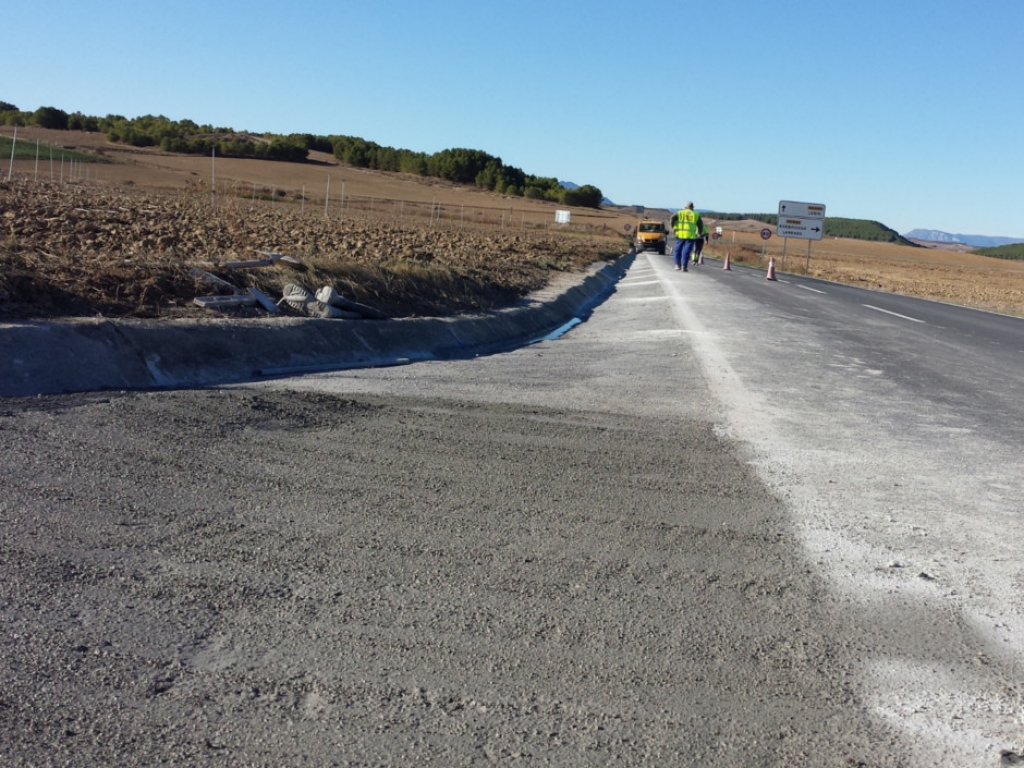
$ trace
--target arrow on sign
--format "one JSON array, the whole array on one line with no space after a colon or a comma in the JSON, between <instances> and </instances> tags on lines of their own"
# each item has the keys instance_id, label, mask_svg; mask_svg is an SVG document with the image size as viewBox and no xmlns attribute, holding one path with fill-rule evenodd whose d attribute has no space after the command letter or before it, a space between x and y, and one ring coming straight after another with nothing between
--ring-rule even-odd
<instances>
[{"instance_id":1,"label":"arrow on sign","mask_svg":"<svg viewBox=\"0 0 1024 768\"><path fill-rule=\"evenodd\" d=\"M779 202L779 207L778 211L780 215L786 215L808 219L817 219L822 220L825 216L825 207L823 204L788 201L784 200Z\"/></svg>"},{"instance_id":2,"label":"arrow on sign","mask_svg":"<svg viewBox=\"0 0 1024 768\"><path fill-rule=\"evenodd\" d=\"M777 233L779 237L818 240L822 239L822 224L820 220L797 218L792 216L778 218Z\"/></svg>"}]
</instances>

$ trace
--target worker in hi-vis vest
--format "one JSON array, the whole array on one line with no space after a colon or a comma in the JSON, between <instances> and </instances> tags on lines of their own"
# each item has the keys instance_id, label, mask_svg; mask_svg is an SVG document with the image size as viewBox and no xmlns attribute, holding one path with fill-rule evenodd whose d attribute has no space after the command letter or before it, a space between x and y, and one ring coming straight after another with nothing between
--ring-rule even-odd
<instances>
[{"instance_id":1,"label":"worker in hi-vis vest","mask_svg":"<svg viewBox=\"0 0 1024 768\"><path fill-rule=\"evenodd\" d=\"M673 251L673 256L676 270L688 271L689 262L695 246L695 242L703 225L701 217L695 210L693 202L688 202L685 207L676 214L673 221L673 227L676 238L676 242Z\"/></svg>"}]
</instances>

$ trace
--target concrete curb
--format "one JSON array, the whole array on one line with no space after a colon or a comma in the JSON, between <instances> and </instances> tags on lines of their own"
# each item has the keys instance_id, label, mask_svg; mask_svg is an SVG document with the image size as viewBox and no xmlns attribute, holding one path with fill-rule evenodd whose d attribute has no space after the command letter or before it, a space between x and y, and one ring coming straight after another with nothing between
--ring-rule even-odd
<instances>
[{"instance_id":1,"label":"concrete curb","mask_svg":"<svg viewBox=\"0 0 1024 768\"><path fill-rule=\"evenodd\" d=\"M358 320L279 318L240 322L231 320L24 322L0 326L0 397L18 397L83 391L193 387L248 381L260 378L348 368L381 366L421 360L466 358L510 349L535 341L589 312L611 294L635 255L630 253L605 266L596 265L582 280L536 294L519 306L491 313L445 318Z\"/></svg>"}]
</instances>

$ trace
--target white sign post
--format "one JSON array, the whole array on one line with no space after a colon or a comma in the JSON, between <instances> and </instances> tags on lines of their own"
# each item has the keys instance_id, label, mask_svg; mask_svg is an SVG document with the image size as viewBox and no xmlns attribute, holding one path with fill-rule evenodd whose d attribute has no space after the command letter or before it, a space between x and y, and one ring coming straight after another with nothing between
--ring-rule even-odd
<instances>
[{"instance_id":1,"label":"white sign post","mask_svg":"<svg viewBox=\"0 0 1024 768\"><path fill-rule=\"evenodd\" d=\"M779 201L777 235L784 237L784 244L782 258L783 266L787 242L790 237L808 240L807 259L805 270L809 272L809 265L811 241L822 239L824 229L825 205L821 204L792 201Z\"/></svg>"}]
</instances>

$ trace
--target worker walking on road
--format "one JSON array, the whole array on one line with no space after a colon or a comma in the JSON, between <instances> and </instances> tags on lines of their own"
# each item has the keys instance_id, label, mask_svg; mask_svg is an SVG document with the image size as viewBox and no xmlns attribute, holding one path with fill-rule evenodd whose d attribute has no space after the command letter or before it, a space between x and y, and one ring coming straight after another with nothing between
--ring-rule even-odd
<instances>
[{"instance_id":1,"label":"worker walking on road","mask_svg":"<svg viewBox=\"0 0 1024 768\"><path fill-rule=\"evenodd\" d=\"M702 218L698 214L698 228L697 237L695 241L694 252L692 260L694 264L699 264L703 263L701 260L703 248L707 244L709 236L708 230Z\"/></svg>"},{"instance_id":2,"label":"worker walking on road","mask_svg":"<svg viewBox=\"0 0 1024 768\"><path fill-rule=\"evenodd\" d=\"M703 224L701 217L695 210L693 202L688 202L684 208L677 213L673 220L673 227L676 238L673 254L676 270L688 271L689 262L695 246L699 231Z\"/></svg>"}]
</instances>

